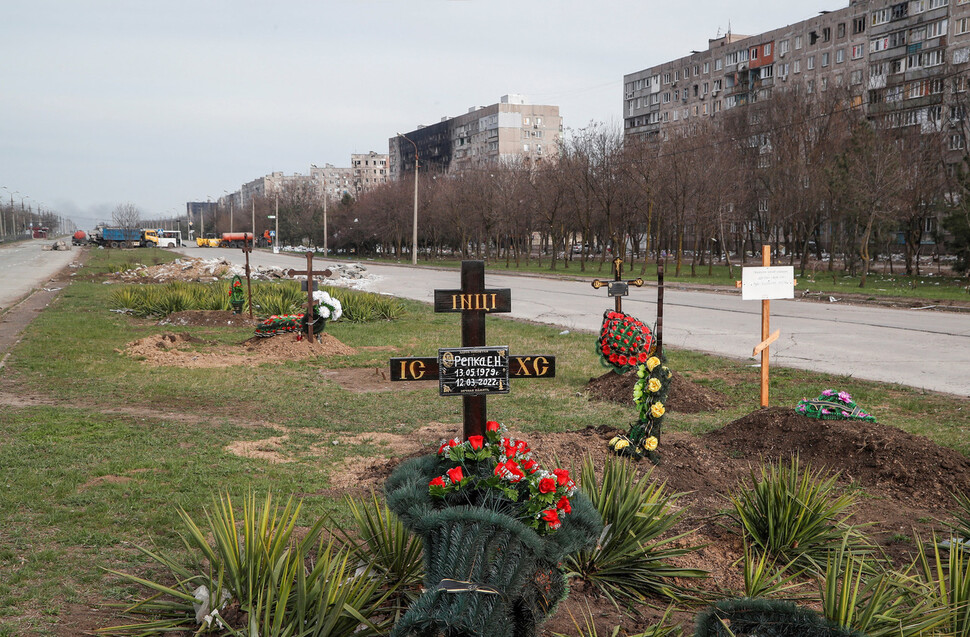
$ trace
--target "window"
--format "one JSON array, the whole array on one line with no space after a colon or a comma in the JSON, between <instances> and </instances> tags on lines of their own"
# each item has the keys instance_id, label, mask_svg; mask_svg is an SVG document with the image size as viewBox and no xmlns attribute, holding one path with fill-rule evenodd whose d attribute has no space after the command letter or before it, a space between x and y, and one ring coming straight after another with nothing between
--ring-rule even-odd
<instances>
[{"instance_id":1,"label":"window","mask_svg":"<svg viewBox=\"0 0 970 637\"><path fill-rule=\"evenodd\" d=\"M862 17L853 19L853 28L852 33L855 34L863 33L865 31L866 21L865 17Z\"/></svg>"},{"instance_id":2,"label":"window","mask_svg":"<svg viewBox=\"0 0 970 637\"><path fill-rule=\"evenodd\" d=\"M905 69L904 62L905 64L905 58L896 58L898 59L891 60L889 66L889 74L895 74L903 72Z\"/></svg>"},{"instance_id":3,"label":"window","mask_svg":"<svg viewBox=\"0 0 970 637\"><path fill-rule=\"evenodd\" d=\"M754 60L758 59L759 54L759 50L758 47L754 47L750 49L750 60Z\"/></svg>"},{"instance_id":4,"label":"window","mask_svg":"<svg viewBox=\"0 0 970 637\"><path fill-rule=\"evenodd\" d=\"M802 48L802 37L800 34L799 36L795 36L794 41L794 46L795 50L798 50Z\"/></svg>"},{"instance_id":5,"label":"window","mask_svg":"<svg viewBox=\"0 0 970 637\"><path fill-rule=\"evenodd\" d=\"M947 31L948 24L946 19L937 21L927 25L927 38L935 38L944 35Z\"/></svg>"},{"instance_id":6,"label":"window","mask_svg":"<svg viewBox=\"0 0 970 637\"><path fill-rule=\"evenodd\" d=\"M694 65L693 68L693 75L695 76L699 75L699 67L698 65Z\"/></svg>"},{"instance_id":7,"label":"window","mask_svg":"<svg viewBox=\"0 0 970 637\"><path fill-rule=\"evenodd\" d=\"M703 73L707 75L710 71L710 62L708 61L709 62L704 62L703 67Z\"/></svg>"},{"instance_id":8,"label":"window","mask_svg":"<svg viewBox=\"0 0 970 637\"><path fill-rule=\"evenodd\" d=\"M796 74L801 72L800 71L800 60L794 60L792 64L792 72Z\"/></svg>"},{"instance_id":9,"label":"window","mask_svg":"<svg viewBox=\"0 0 970 637\"><path fill-rule=\"evenodd\" d=\"M850 85L856 85L861 84L863 80L862 71L860 70L855 70L850 73Z\"/></svg>"},{"instance_id":10,"label":"window","mask_svg":"<svg viewBox=\"0 0 970 637\"><path fill-rule=\"evenodd\" d=\"M673 97L674 101L678 101L680 98L680 90L678 89L673 92Z\"/></svg>"},{"instance_id":11,"label":"window","mask_svg":"<svg viewBox=\"0 0 970 637\"><path fill-rule=\"evenodd\" d=\"M815 68L815 57L813 54L812 56L808 56L807 61L807 70L811 70Z\"/></svg>"},{"instance_id":12,"label":"window","mask_svg":"<svg viewBox=\"0 0 970 637\"><path fill-rule=\"evenodd\" d=\"M828 86L828 76L824 76L820 78L820 90L824 91L827 90Z\"/></svg>"},{"instance_id":13,"label":"window","mask_svg":"<svg viewBox=\"0 0 970 637\"><path fill-rule=\"evenodd\" d=\"M729 53L725 56L725 64L729 66L737 64L738 60L738 51L733 52Z\"/></svg>"},{"instance_id":14,"label":"window","mask_svg":"<svg viewBox=\"0 0 970 637\"><path fill-rule=\"evenodd\" d=\"M773 75L773 65L768 65L760 68L760 78L762 79L771 78Z\"/></svg>"},{"instance_id":15,"label":"window","mask_svg":"<svg viewBox=\"0 0 970 637\"><path fill-rule=\"evenodd\" d=\"M772 52L772 43L768 43L764 45L764 54L767 58L767 56L771 56Z\"/></svg>"},{"instance_id":16,"label":"window","mask_svg":"<svg viewBox=\"0 0 970 637\"><path fill-rule=\"evenodd\" d=\"M837 37L840 38L844 38L846 35L846 24L844 23L839 23L837 26Z\"/></svg>"},{"instance_id":17,"label":"window","mask_svg":"<svg viewBox=\"0 0 970 637\"><path fill-rule=\"evenodd\" d=\"M788 53L790 49L790 41L786 39L782 40L778 43L778 54L782 56Z\"/></svg>"},{"instance_id":18,"label":"window","mask_svg":"<svg viewBox=\"0 0 970 637\"><path fill-rule=\"evenodd\" d=\"M831 39L831 29L830 27L826 27L822 29L822 36L823 42L829 42Z\"/></svg>"},{"instance_id":19,"label":"window","mask_svg":"<svg viewBox=\"0 0 970 637\"><path fill-rule=\"evenodd\" d=\"M702 86L702 92L705 96L709 91L709 82L704 82Z\"/></svg>"},{"instance_id":20,"label":"window","mask_svg":"<svg viewBox=\"0 0 970 637\"><path fill-rule=\"evenodd\" d=\"M529 144L528 143L524 143L526 144L523 144L523 152L529 152L530 148Z\"/></svg>"},{"instance_id":21,"label":"window","mask_svg":"<svg viewBox=\"0 0 970 637\"><path fill-rule=\"evenodd\" d=\"M747 62L748 60L748 52L747 48L742 50L738 51L738 61L741 62Z\"/></svg>"},{"instance_id":22,"label":"window","mask_svg":"<svg viewBox=\"0 0 970 637\"><path fill-rule=\"evenodd\" d=\"M716 90L721 90L722 86L722 80L718 79L719 80L714 80L713 85L713 89Z\"/></svg>"},{"instance_id":23,"label":"window","mask_svg":"<svg viewBox=\"0 0 970 637\"><path fill-rule=\"evenodd\" d=\"M790 70L790 63L779 64L779 75L782 77L788 77Z\"/></svg>"},{"instance_id":24,"label":"window","mask_svg":"<svg viewBox=\"0 0 970 637\"><path fill-rule=\"evenodd\" d=\"M670 92L664 92L662 96L662 103L667 105L670 101Z\"/></svg>"},{"instance_id":25,"label":"window","mask_svg":"<svg viewBox=\"0 0 970 637\"><path fill-rule=\"evenodd\" d=\"M949 146L950 150L959 150L964 148L964 137L960 134L952 134L949 139Z\"/></svg>"},{"instance_id":26,"label":"window","mask_svg":"<svg viewBox=\"0 0 970 637\"><path fill-rule=\"evenodd\" d=\"M864 45L858 44L852 46L851 56L853 60L859 59L863 57L864 51Z\"/></svg>"},{"instance_id":27,"label":"window","mask_svg":"<svg viewBox=\"0 0 970 637\"><path fill-rule=\"evenodd\" d=\"M961 92L965 92L967 87L966 77L962 76L959 76L952 79L952 90L954 93Z\"/></svg>"},{"instance_id":28,"label":"window","mask_svg":"<svg viewBox=\"0 0 970 637\"><path fill-rule=\"evenodd\" d=\"M888 48L893 48L898 46L902 46L906 44L906 32L902 30L891 33L888 38Z\"/></svg>"},{"instance_id":29,"label":"window","mask_svg":"<svg viewBox=\"0 0 970 637\"><path fill-rule=\"evenodd\" d=\"M830 53L828 52L823 52L821 58L821 67L825 67L829 66L830 57Z\"/></svg>"},{"instance_id":30,"label":"window","mask_svg":"<svg viewBox=\"0 0 970 637\"><path fill-rule=\"evenodd\" d=\"M926 26L920 26L920 27L909 30L909 42L914 43L922 41L926 38Z\"/></svg>"},{"instance_id":31,"label":"window","mask_svg":"<svg viewBox=\"0 0 970 637\"><path fill-rule=\"evenodd\" d=\"M956 29L955 31L956 35L966 34L964 33L970 32L970 18L961 18L956 21Z\"/></svg>"},{"instance_id":32,"label":"window","mask_svg":"<svg viewBox=\"0 0 970 637\"><path fill-rule=\"evenodd\" d=\"M942 106L937 105L926 108L926 120L933 122L939 122L942 118Z\"/></svg>"},{"instance_id":33,"label":"window","mask_svg":"<svg viewBox=\"0 0 970 637\"><path fill-rule=\"evenodd\" d=\"M722 70L723 66L723 61L721 58L717 58L714 62L714 67L715 71L719 71Z\"/></svg>"},{"instance_id":34,"label":"window","mask_svg":"<svg viewBox=\"0 0 970 637\"><path fill-rule=\"evenodd\" d=\"M885 37L881 37L876 39L870 40L870 52L876 52L885 50L889 48L889 36Z\"/></svg>"},{"instance_id":35,"label":"window","mask_svg":"<svg viewBox=\"0 0 970 637\"><path fill-rule=\"evenodd\" d=\"M671 81L671 76L670 72L666 72L664 73L663 74L663 84L669 84Z\"/></svg>"},{"instance_id":36,"label":"window","mask_svg":"<svg viewBox=\"0 0 970 637\"><path fill-rule=\"evenodd\" d=\"M844 49L838 49L836 52L835 59L836 64L840 64L844 62Z\"/></svg>"},{"instance_id":37,"label":"window","mask_svg":"<svg viewBox=\"0 0 970 637\"><path fill-rule=\"evenodd\" d=\"M675 82L679 81L680 77L680 72L678 71L674 71L673 77L673 81Z\"/></svg>"},{"instance_id":38,"label":"window","mask_svg":"<svg viewBox=\"0 0 970 637\"><path fill-rule=\"evenodd\" d=\"M898 20L904 18L908 16L909 2L902 2L891 7L891 20Z\"/></svg>"},{"instance_id":39,"label":"window","mask_svg":"<svg viewBox=\"0 0 970 637\"><path fill-rule=\"evenodd\" d=\"M888 23L892 17L892 9L888 7L873 12L871 16L871 26L877 26L883 24Z\"/></svg>"},{"instance_id":40,"label":"window","mask_svg":"<svg viewBox=\"0 0 970 637\"><path fill-rule=\"evenodd\" d=\"M965 106L955 106L950 106L950 121L961 121L965 118L966 112Z\"/></svg>"},{"instance_id":41,"label":"window","mask_svg":"<svg viewBox=\"0 0 970 637\"><path fill-rule=\"evenodd\" d=\"M949 4L949 0L928 0L927 5L927 9L930 10L946 6Z\"/></svg>"},{"instance_id":42,"label":"window","mask_svg":"<svg viewBox=\"0 0 970 637\"><path fill-rule=\"evenodd\" d=\"M813 93L815 88L815 84L814 80L809 80L806 85L807 93L811 94L812 93Z\"/></svg>"}]
</instances>

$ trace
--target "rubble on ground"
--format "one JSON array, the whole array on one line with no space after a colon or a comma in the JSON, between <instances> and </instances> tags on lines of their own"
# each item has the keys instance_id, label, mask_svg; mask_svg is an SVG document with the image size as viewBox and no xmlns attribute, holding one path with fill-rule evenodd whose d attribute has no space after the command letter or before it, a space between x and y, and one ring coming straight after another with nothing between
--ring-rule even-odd
<instances>
[{"instance_id":1,"label":"rubble on ground","mask_svg":"<svg viewBox=\"0 0 970 637\"><path fill-rule=\"evenodd\" d=\"M61 240L57 240L52 244L46 244L42 246L42 251L71 251L71 246L67 245L65 241Z\"/></svg>"},{"instance_id":2,"label":"rubble on ground","mask_svg":"<svg viewBox=\"0 0 970 637\"><path fill-rule=\"evenodd\" d=\"M183 257L167 263L150 266L139 264L132 268L121 272L114 273L114 279L130 283L163 283L173 281L204 282L213 282L222 279L230 279L234 276L245 277L245 266L236 265L223 258L205 258ZM366 273L366 268L358 263L338 263L325 266L334 273L325 280L327 284L348 287L357 287L360 283L375 278ZM258 266L250 266L250 279L257 281L268 281L280 279L298 279L306 277L289 277L285 273L289 268Z\"/></svg>"}]
</instances>

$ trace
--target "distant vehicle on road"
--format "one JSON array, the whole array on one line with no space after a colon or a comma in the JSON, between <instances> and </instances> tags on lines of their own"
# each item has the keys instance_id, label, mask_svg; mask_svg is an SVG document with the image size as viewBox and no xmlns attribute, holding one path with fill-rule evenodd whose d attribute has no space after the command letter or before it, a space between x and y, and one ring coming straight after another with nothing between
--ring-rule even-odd
<instances>
[{"instance_id":1,"label":"distant vehicle on road","mask_svg":"<svg viewBox=\"0 0 970 637\"><path fill-rule=\"evenodd\" d=\"M108 248L125 248L144 247L151 243L145 236L146 231L138 228L107 228L99 226L95 228L90 237L91 242L97 245ZM147 232L155 232L153 229Z\"/></svg>"},{"instance_id":2,"label":"distant vehicle on road","mask_svg":"<svg viewBox=\"0 0 970 637\"><path fill-rule=\"evenodd\" d=\"M160 230L146 230L145 233L146 240L158 247L167 248L179 247L183 245L181 231L173 230Z\"/></svg>"},{"instance_id":3,"label":"distant vehicle on road","mask_svg":"<svg viewBox=\"0 0 970 637\"><path fill-rule=\"evenodd\" d=\"M272 244L272 239L270 231L266 230L263 235L257 238L250 232L244 232L222 233L220 236L215 233L206 233L204 237L197 238L196 243L200 247L242 248L248 241L249 245L253 245L254 239L256 247L267 247Z\"/></svg>"}]
</instances>

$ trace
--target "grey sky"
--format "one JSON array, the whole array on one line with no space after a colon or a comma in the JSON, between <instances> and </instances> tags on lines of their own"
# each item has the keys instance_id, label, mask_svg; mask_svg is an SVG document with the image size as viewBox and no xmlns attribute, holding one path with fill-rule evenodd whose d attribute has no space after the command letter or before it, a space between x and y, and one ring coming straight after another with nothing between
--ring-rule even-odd
<instances>
[{"instance_id":1,"label":"grey sky","mask_svg":"<svg viewBox=\"0 0 970 637\"><path fill-rule=\"evenodd\" d=\"M387 139L397 133L465 112L470 106L491 104L507 93L523 93L532 103L559 104L566 128L622 120L622 75L702 48L721 30L752 34L806 19L821 10L845 7L848 1L697 0L692 2L592 0L385 1L262 2L33 0L7 3L0 15L0 185L30 196L28 202L68 215L86 230L120 202L132 201L147 217L183 214L185 201L217 197L271 171L306 173L310 164L347 166L351 152L387 151Z\"/></svg>"}]
</instances>

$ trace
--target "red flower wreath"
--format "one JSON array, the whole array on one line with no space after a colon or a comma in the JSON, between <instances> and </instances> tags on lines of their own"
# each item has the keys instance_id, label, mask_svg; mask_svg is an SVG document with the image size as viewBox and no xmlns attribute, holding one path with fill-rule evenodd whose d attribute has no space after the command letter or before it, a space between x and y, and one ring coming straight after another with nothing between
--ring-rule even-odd
<instances>
[{"instance_id":1,"label":"red flower wreath","mask_svg":"<svg viewBox=\"0 0 970 637\"><path fill-rule=\"evenodd\" d=\"M634 317L621 312L607 311L604 315L604 319L597 345L597 349L605 365L613 368L615 372L621 374L630 370L634 370L649 357L653 339L649 328L639 320Z\"/></svg>"}]
</instances>

